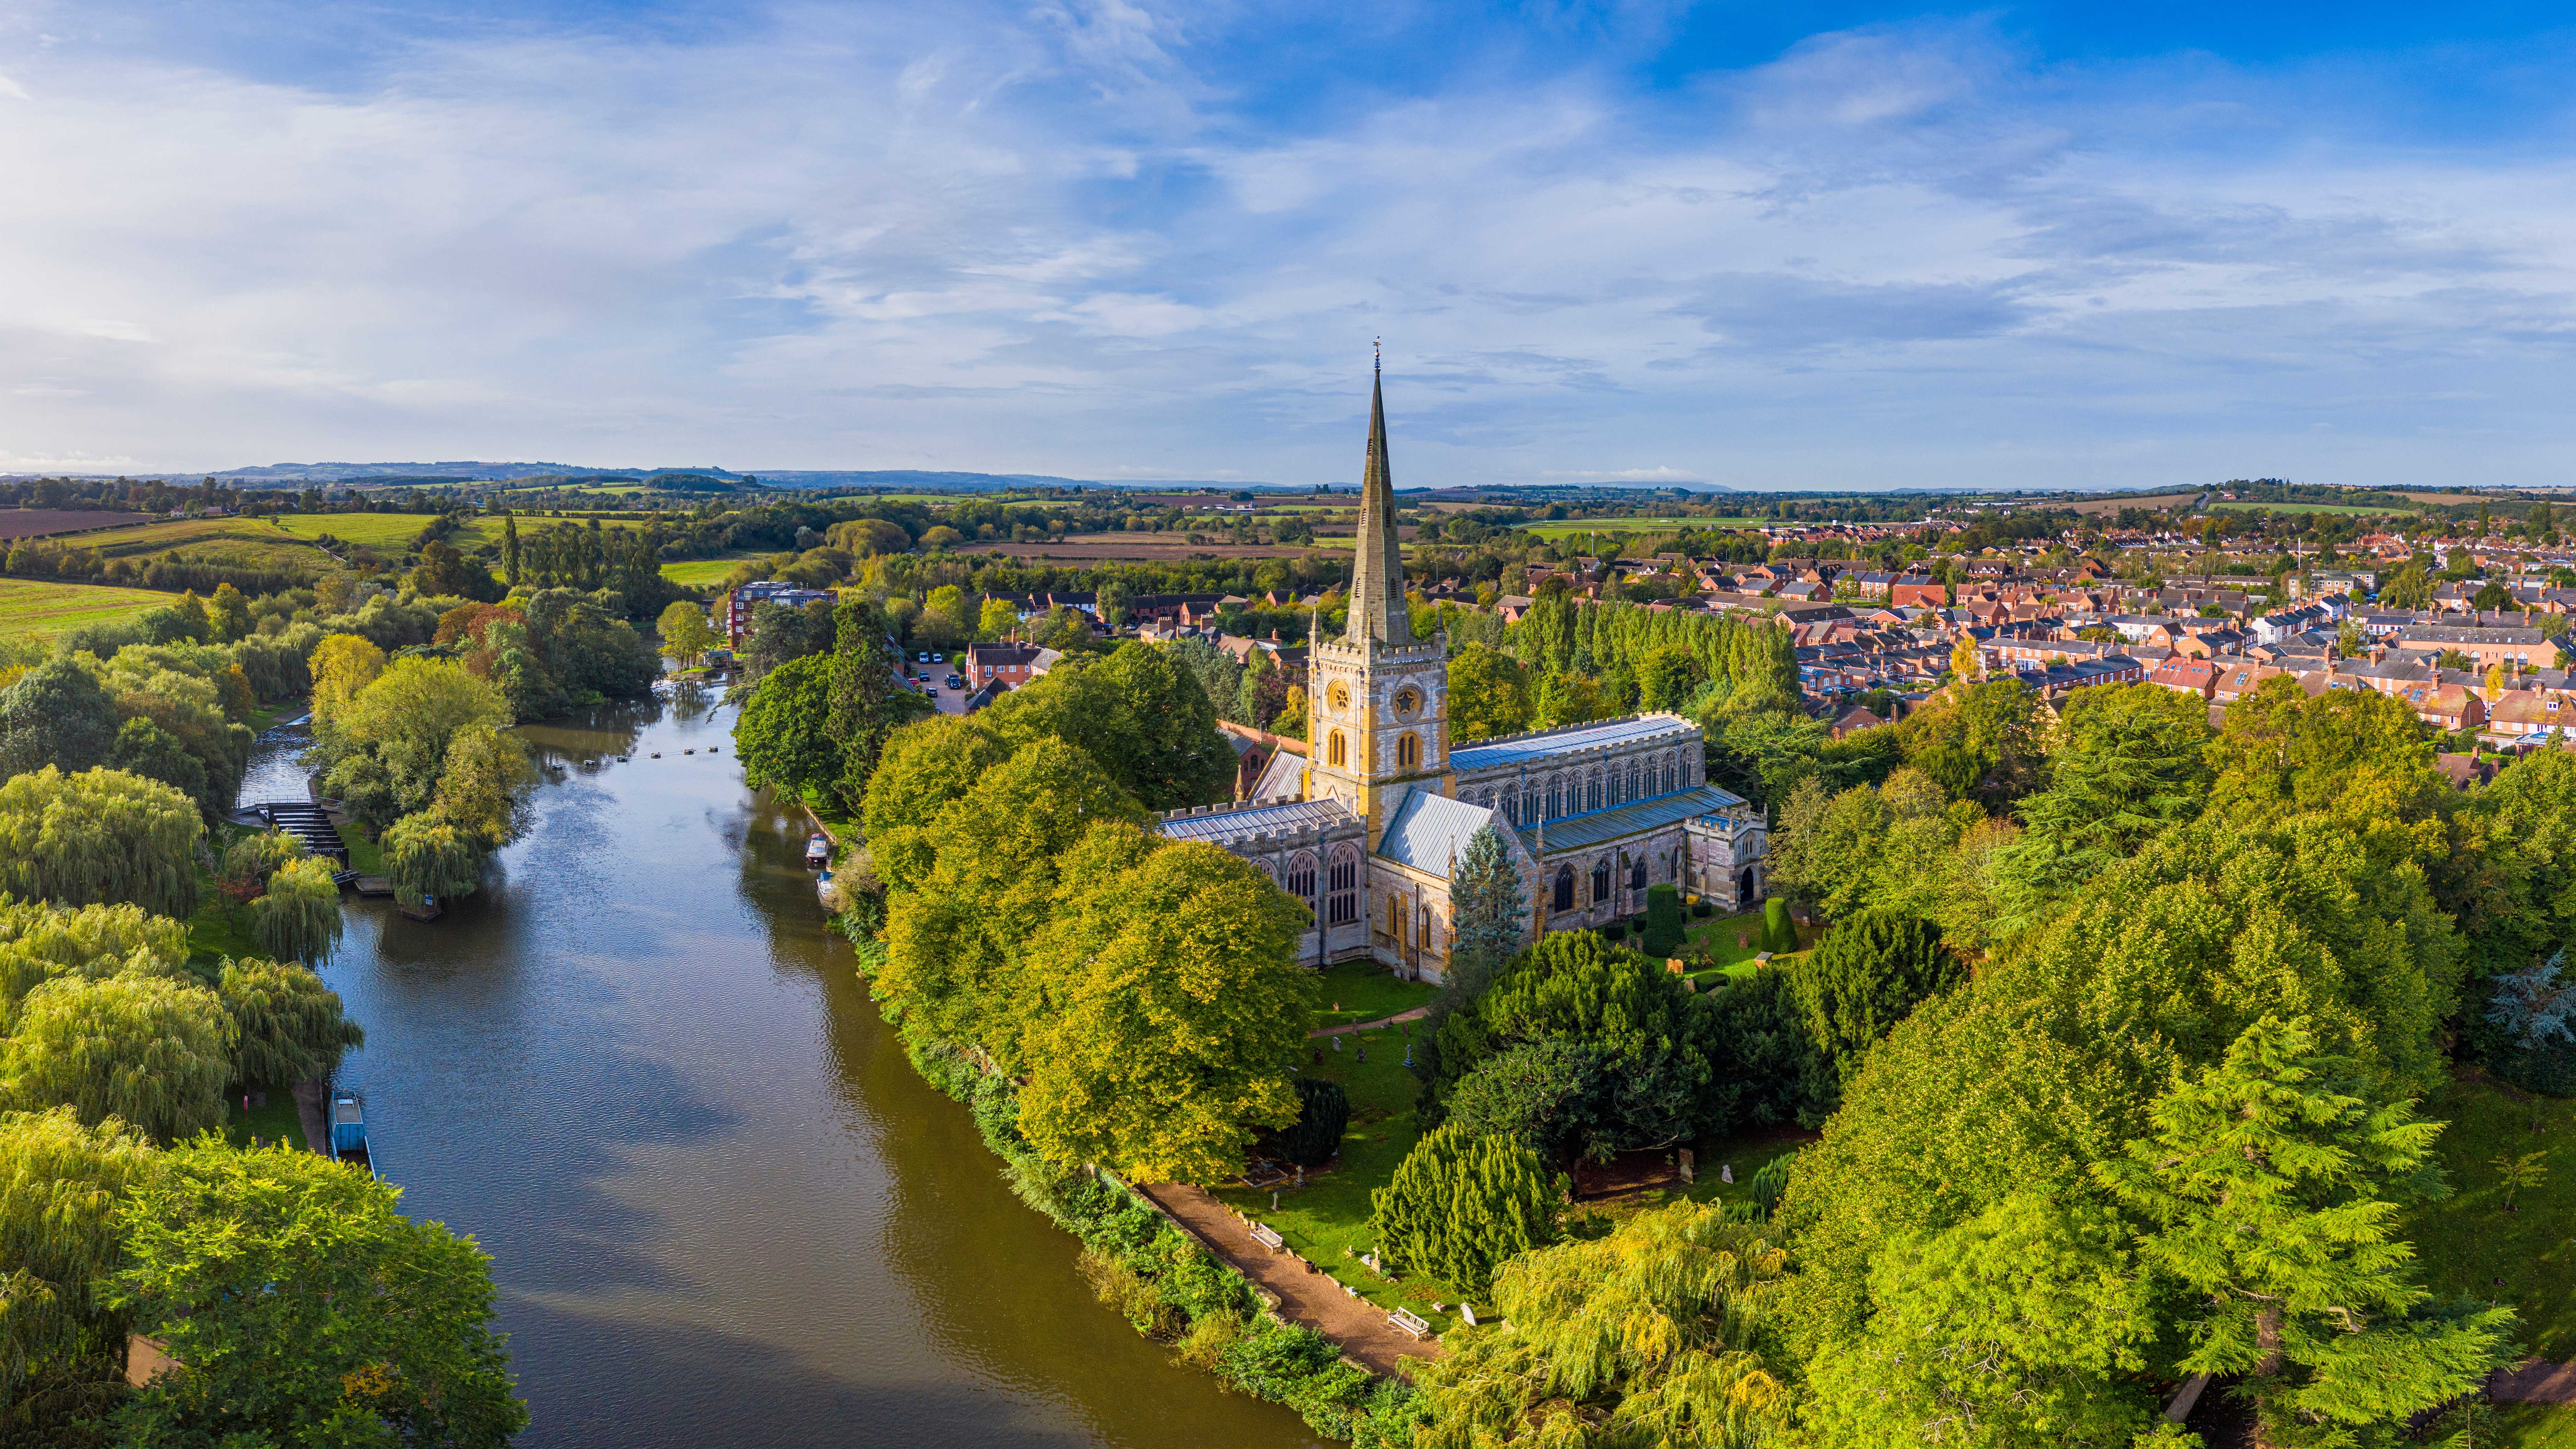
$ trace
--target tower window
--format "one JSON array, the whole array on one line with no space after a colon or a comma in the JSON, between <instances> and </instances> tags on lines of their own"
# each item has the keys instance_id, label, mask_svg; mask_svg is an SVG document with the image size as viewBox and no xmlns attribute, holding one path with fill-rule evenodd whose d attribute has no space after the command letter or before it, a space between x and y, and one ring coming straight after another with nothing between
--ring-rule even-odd
<instances>
[{"instance_id":1,"label":"tower window","mask_svg":"<svg viewBox=\"0 0 2576 1449\"><path fill-rule=\"evenodd\" d=\"M1345 735L1339 730L1333 730L1328 734L1327 753L1327 765L1338 768L1346 767L1348 763Z\"/></svg>"},{"instance_id":2,"label":"tower window","mask_svg":"<svg viewBox=\"0 0 2576 1449\"><path fill-rule=\"evenodd\" d=\"M1409 719L1419 712L1421 705L1421 697L1418 691L1408 687L1398 691L1393 702L1399 716Z\"/></svg>"},{"instance_id":3,"label":"tower window","mask_svg":"<svg viewBox=\"0 0 2576 1449\"><path fill-rule=\"evenodd\" d=\"M1399 768L1408 769L1418 767L1421 762L1421 741L1416 734L1408 732L1399 737L1397 748L1397 763Z\"/></svg>"},{"instance_id":4,"label":"tower window","mask_svg":"<svg viewBox=\"0 0 2576 1449\"><path fill-rule=\"evenodd\" d=\"M1347 711L1350 706L1350 693L1346 684L1337 682L1332 687L1329 694L1330 707L1337 712Z\"/></svg>"}]
</instances>

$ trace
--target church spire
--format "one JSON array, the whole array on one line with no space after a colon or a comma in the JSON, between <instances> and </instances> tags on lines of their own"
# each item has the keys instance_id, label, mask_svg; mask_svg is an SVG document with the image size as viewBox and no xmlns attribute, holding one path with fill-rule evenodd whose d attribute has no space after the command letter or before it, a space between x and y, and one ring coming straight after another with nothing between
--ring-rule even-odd
<instances>
[{"instance_id":1,"label":"church spire","mask_svg":"<svg viewBox=\"0 0 2576 1449\"><path fill-rule=\"evenodd\" d=\"M1356 557L1349 600L1347 640L1355 645L1372 638L1394 646L1415 643L1410 627L1393 490L1388 462L1380 361L1373 359L1372 411L1363 481Z\"/></svg>"}]
</instances>

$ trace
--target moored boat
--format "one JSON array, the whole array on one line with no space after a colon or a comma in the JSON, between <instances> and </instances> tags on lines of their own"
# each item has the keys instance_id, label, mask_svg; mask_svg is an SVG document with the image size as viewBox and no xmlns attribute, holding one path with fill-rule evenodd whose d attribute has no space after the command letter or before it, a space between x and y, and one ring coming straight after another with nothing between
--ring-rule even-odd
<instances>
[{"instance_id":1,"label":"moored boat","mask_svg":"<svg viewBox=\"0 0 2576 1449\"><path fill-rule=\"evenodd\" d=\"M826 835L818 833L810 837L805 850L805 863L810 868L820 868L828 865L831 855L831 841Z\"/></svg>"},{"instance_id":2,"label":"moored boat","mask_svg":"<svg viewBox=\"0 0 2576 1449\"><path fill-rule=\"evenodd\" d=\"M335 1088L330 1097L329 1118L331 1151L335 1160L366 1170L372 1176L380 1176L374 1163L361 1093L349 1088Z\"/></svg>"}]
</instances>

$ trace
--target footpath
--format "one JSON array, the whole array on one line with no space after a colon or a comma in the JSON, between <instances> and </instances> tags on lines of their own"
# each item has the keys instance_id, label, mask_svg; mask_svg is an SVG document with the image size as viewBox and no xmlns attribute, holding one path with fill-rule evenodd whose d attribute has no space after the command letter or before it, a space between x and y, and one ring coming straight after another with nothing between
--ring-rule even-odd
<instances>
[{"instance_id":1,"label":"footpath","mask_svg":"<svg viewBox=\"0 0 2576 1449\"><path fill-rule=\"evenodd\" d=\"M1230 1209L1197 1186L1155 1183L1138 1189L1238 1271L1276 1299L1280 1317L1317 1330L1336 1341L1350 1358L1382 1376L1399 1375L1404 1361L1439 1356L1437 1340L1418 1340L1391 1325L1384 1311L1344 1293L1337 1281L1292 1252L1273 1253L1252 1239Z\"/></svg>"},{"instance_id":2,"label":"footpath","mask_svg":"<svg viewBox=\"0 0 2576 1449\"><path fill-rule=\"evenodd\" d=\"M1421 1019L1429 1014L1430 1008L1426 1005L1373 1021L1360 1023L1351 1023L1309 1030L1309 1038L1354 1033L1378 1029Z\"/></svg>"},{"instance_id":3,"label":"footpath","mask_svg":"<svg viewBox=\"0 0 2576 1449\"><path fill-rule=\"evenodd\" d=\"M2488 1389L2490 1398L2498 1402L2528 1402L2562 1404L2576 1404L2576 1364L2531 1359L2490 1375Z\"/></svg>"}]
</instances>

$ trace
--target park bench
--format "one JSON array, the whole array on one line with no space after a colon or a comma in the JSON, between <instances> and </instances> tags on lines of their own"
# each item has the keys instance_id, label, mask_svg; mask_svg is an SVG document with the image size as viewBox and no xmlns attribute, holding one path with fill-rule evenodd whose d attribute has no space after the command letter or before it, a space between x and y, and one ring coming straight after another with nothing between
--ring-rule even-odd
<instances>
[{"instance_id":1,"label":"park bench","mask_svg":"<svg viewBox=\"0 0 2576 1449\"><path fill-rule=\"evenodd\" d=\"M1392 1324L1418 1340L1426 1336L1431 1328L1428 1322L1408 1309L1398 1308L1390 1312L1389 1317Z\"/></svg>"},{"instance_id":2,"label":"park bench","mask_svg":"<svg viewBox=\"0 0 2576 1449\"><path fill-rule=\"evenodd\" d=\"M1264 1225L1254 1224L1249 1228L1249 1234L1254 1241L1262 1245L1274 1253L1284 1251L1284 1240L1278 1232Z\"/></svg>"}]
</instances>

